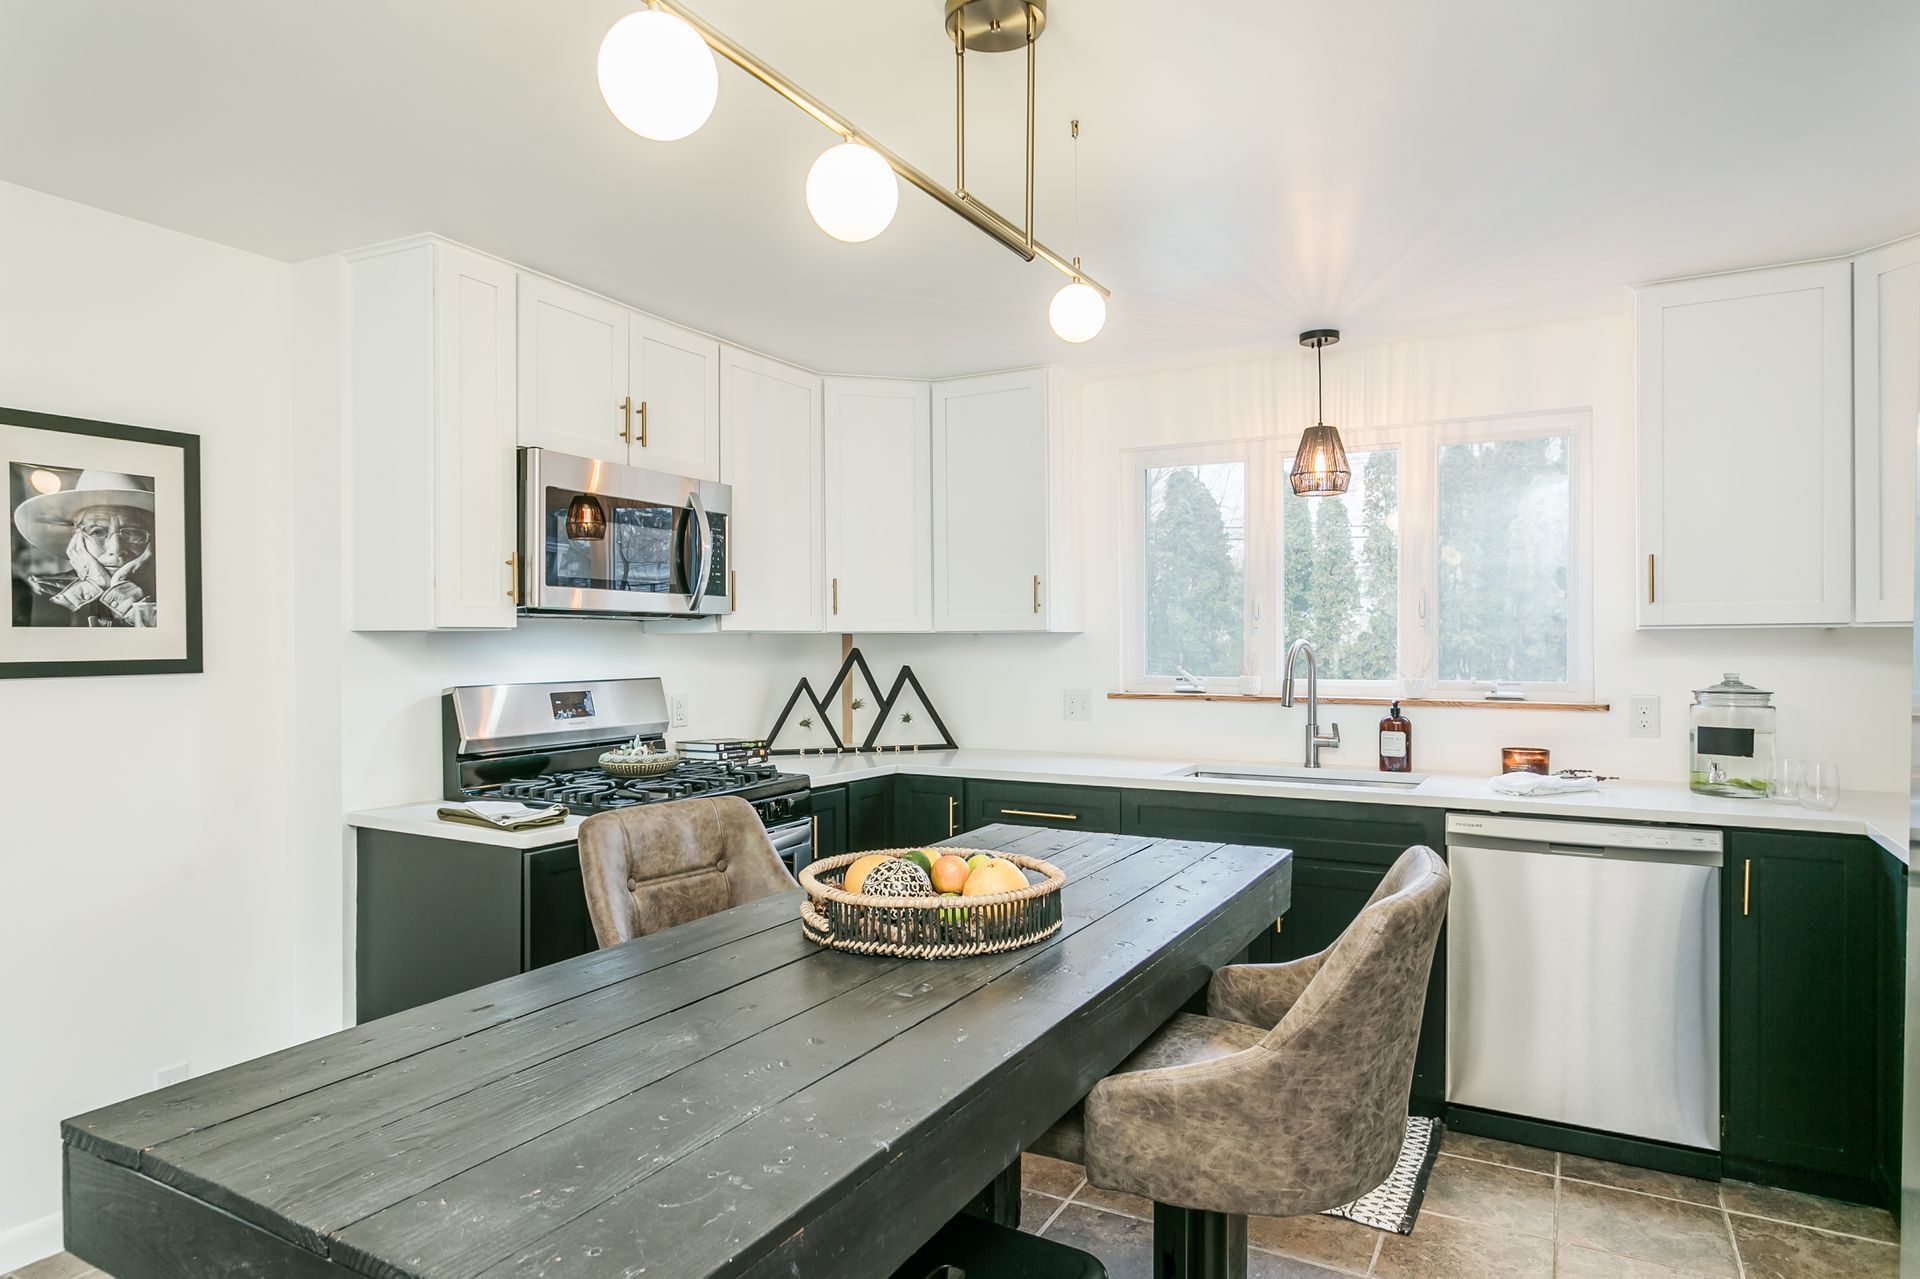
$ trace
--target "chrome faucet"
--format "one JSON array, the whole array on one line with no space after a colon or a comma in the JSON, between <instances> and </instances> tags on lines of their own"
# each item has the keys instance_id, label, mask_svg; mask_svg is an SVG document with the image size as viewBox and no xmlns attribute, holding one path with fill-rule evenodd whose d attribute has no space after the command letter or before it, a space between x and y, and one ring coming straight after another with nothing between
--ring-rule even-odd
<instances>
[{"instance_id":1,"label":"chrome faucet","mask_svg":"<svg viewBox=\"0 0 1920 1279\"><path fill-rule=\"evenodd\" d=\"M1321 735L1318 722L1319 707L1315 648L1307 639L1299 639L1288 648L1283 667L1281 705L1291 708L1295 702L1295 665L1297 656L1304 654L1306 667L1307 723L1305 729L1305 767L1320 768L1319 754L1323 747L1338 748L1341 744L1339 727L1334 723L1330 735Z\"/></svg>"}]
</instances>

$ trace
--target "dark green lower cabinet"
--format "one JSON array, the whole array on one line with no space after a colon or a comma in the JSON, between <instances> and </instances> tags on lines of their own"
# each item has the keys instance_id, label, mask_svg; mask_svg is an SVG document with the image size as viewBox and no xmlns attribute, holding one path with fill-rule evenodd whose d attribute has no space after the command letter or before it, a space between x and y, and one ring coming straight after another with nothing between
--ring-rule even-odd
<instances>
[{"instance_id":1,"label":"dark green lower cabinet","mask_svg":"<svg viewBox=\"0 0 1920 1279\"><path fill-rule=\"evenodd\" d=\"M884 776L850 783L847 788L848 814L847 826L848 852L862 852L891 847L893 843L894 811L894 776Z\"/></svg>"},{"instance_id":2,"label":"dark green lower cabinet","mask_svg":"<svg viewBox=\"0 0 1920 1279\"><path fill-rule=\"evenodd\" d=\"M1723 1165L1726 1176L1871 1202L1887 1202L1896 1178L1901 1001L1886 988L1901 982L1903 888L1876 846L1861 838L1736 831L1730 834L1725 868Z\"/></svg>"},{"instance_id":3,"label":"dark green lower cabinet","mask_svg":"<svg viewBox=\"0 0 1920 1279\"><path fill-rule=\"evenodd\" d=\"M1330 945L1355 918L1394 861L1414 844L1444 851L1445 815L1441 810L1355 803L1128 790L1122 792L1122 831L1128 834L1195 839L1289 848L1295 853L1292 906L1277 930L1254 943L1249 956L1253 962L1284 962L1314 954ZM1440 1114L1445 1104L1445 939L1443 933L1434 958L1411 1092L1411 1108L1418 1114Z\"/></svg>"},{"instance_id":4,"label":"dark green lower cabinet","mask_svg":"<svg viewBox=\"0 0 1920 1279\"><path fill-rule=\"evenodd\" d=\"M842 854L848 851L848 798L846 785L813 788L811 798L814 822L812 857L816 859Z\"/></svg>"},{"instance_id":5,"label":"dark green lower cabinet","mask_svg":"<svg viewBox=\"0 0 1920 1279\"><path fill-rule=\"evenodd\" d=\"M902 775L895 777L893 843L900 847L913 847L933 843L957 835L964 827L964 783L960 778Z\"/></svg>"},{"instance_id":6,"label":"dark green lower cabinet","mask_svg":"<svg viewBox=\"0 0 1920 1279\"><path fill-rule=\"evenodd\" d=\"M964 793L965 830L997 823L1112 833L1121 831L1121 791L1117 789L1050 784L969 779Z\"/></svg>"}]
</instances>

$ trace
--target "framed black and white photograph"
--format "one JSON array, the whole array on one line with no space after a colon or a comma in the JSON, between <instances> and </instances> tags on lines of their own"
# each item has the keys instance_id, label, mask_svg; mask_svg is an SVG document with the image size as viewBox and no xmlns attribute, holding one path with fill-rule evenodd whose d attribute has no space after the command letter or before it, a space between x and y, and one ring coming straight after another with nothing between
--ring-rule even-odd
<instances>
[{"instance_id":1,"label":"framed black and white photograph","mask_svg":"<svg viewBox=\"0 0 1920 1279\"><path fill-rule=\"evenodd\" d=\"M10 596L4 627L0 627L0 678L195 673L202 671L199 484L199 437L185 433L0 408L0 493L4 493Z\"/></svg>"}]
</instances>

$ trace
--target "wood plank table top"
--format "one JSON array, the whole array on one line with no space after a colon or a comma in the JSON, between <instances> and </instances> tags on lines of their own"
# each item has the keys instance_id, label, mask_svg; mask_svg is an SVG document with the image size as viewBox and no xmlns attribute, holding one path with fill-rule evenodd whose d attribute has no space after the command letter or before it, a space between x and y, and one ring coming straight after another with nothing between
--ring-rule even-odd
<instances>
[{"instance_id":1,"label":"wood plank table top","mask_svg":"<svg viewBox=\"0 0 1920 1279\"><path fill-rule=\"evenodd\" d=\"M224 1275L397 1279L599 1279L887 1275L1277 917L1290 903L1291 856L1282 850L994 825L946 842L1045 857L1066 872L1063 929L1046 942L1003 955L906 962L827 951L802 938L798 889L653 936L480 988L72 1119L64 1124L68 1250L123 1279Z\"/></svg>"}]
</instances>

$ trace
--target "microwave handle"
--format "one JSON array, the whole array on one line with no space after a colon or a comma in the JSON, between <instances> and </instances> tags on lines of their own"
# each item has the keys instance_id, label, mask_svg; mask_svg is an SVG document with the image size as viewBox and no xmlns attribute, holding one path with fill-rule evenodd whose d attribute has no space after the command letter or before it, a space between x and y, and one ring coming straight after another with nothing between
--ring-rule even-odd
<instances>
[{"instance_id":1,"label":"microwave handle","mask_svg":"<svg viewBox=\"0 0 1920 1279\"><path fill-rule=\"evenodd\" d=\"M700 614L711 570L714 551L714 541L711 526L696 488L688 494L688 505L695 520L700 549L696 575L689 582L689 615Z\"/></svg>"}]
</instances>

